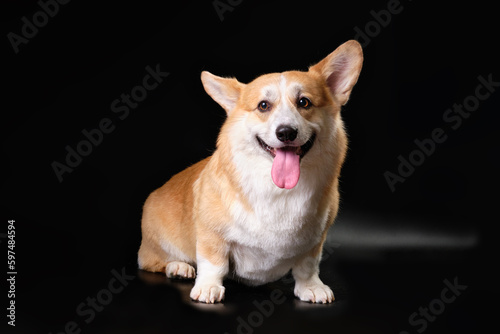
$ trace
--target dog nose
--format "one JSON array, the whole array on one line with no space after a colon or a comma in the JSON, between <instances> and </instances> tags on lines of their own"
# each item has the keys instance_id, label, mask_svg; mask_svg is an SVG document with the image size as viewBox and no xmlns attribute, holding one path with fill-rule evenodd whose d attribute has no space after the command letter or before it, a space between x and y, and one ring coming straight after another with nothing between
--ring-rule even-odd
<instances>
[{"instance_id":1,"label":"dog nose","mask_svg":"<svg viewBox=\"0 0 500 334\"><path fill-rule=\"evenodd\" d=\"M289 126L284 125L280 125L276 130L276 135L278 139L282 142L287 142L295 140L297 136L298 131L295 129Z\"/></svg>"}]
</instances>

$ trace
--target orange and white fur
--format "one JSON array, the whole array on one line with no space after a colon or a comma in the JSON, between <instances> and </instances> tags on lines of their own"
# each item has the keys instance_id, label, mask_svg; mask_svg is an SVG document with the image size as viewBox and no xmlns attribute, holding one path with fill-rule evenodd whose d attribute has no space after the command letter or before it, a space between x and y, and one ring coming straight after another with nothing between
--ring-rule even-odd
<instances>
[{"instance_id":1,"label":"orange and white fur","mask_svg":"<svg viewBox=\"0 0 500 334\"><path fill-rule=\"evenodd\" d=\"M217 140L217 149L212 155L174 176L164 185L149 196L144 206L142 222L142 242L137 256L140 269L156 272L165 272L168 277L197 278L189 296L194 300L207 303L219 302L225 297L224 278L231 277L249 285L259 285L279 279L291 269L295 282L294 294L302 300L317 303L330 303L335 299L332 290L319 279L319 265L323 243L337 213L339 200L338 178L347 148L347 140L340 113L341 106L346 103L361 71L363 58L361 46L355 41L348 41L307 71L291 71L262 75L246 85L232 78L222 78L204 71L200 76L206 92L225 109L227 116Z\"/></svg>"}]
</instances>

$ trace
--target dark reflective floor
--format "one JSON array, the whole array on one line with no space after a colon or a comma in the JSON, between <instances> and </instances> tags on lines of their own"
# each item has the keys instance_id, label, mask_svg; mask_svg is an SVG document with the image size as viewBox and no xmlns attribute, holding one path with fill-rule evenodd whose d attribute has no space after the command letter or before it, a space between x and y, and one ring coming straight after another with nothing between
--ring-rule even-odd
<instances>
[{"instance_id":1,"label":"dark reflective floor","mask_svg":"<svg viewBox=\"0 0 500 334\"><path fill-rule=\"evenodd\" d=\"M290 275L260 287L248 287L232 280L225 280L226 298L223 303L210 305L192 302L188 296L194 280L172 280L161 274L138 270L133 256L126 264L103 265L98 258L94 264L95 269L76 273L52 271L50 275L19 278L18 325L11 333L280 333L476 333L478 329L489 326L498 307L493 305L496 280L491 266L485 266L484 251L477 245L479 236L473 229L457 226L453 229L435 228L432 221L405 221L406 230L398 232L394 227L400 217L369 217L344 210L331 230L324 248L320 278L333 289L336 299L332 305L317 305L299 301L293 294L293 280ZM81 268L91 268L88 263Z\"/></svg>"},{"instance_id":2,"label":"dark reflective floor","mask_svg":"<svg viewBox=\"0 0 500 334\"><path fill-rule=\"evenodd\" d=\"M293 294L293 279L289 276L261 287L251 288L230 280L226 280L226 300L222 304L210 305L192 302L189 297L192 281L169 280L163 275L138 271L137 294L146 293L149 298L140 300L143 304L150 306L153 298L161 309L176 308L185 310L178 316L185 324L170 325L180 332L185 330L227 333L307 333L311 331L325 333L339 332L344 333L399 333L404 330L414 334L424 330L429 333L466 332L476 328L481 317L480 307L474 301L482 298L474 291L468 291L470 275L459 268L467 263L468 251L447 249L436 252L436 260L423 259L416 248L412 251L388 250L357 250L357 260L345 255L341 245L325 246L335 250L327 255L321 266L321 278L334 290L336 301L330 305L320 305L301 302ZM447 286L445 280L458 286L458 295L451 304L444 303L441 311L441 293ZM155 315L144 315L153 323L152 327L168 330L165 320L158 316L158 309ZM154 294L165 294L168 290L176 296L167 301ZM366 260L361 260L361 252L371 252ZM420 312L420 307L427 306L430 313ZM411 324L408 319L414 312L418 312ZM445 293L446 298L453 299L453 293Z\"/></svg>"},{"instance_id":3,"label":"dark reflective floor","mask_svg":"<svg viewBox=\"0 0 500 334\"><path fill-rule=\"evenodd\" d=\"M405 244L401 244L404 235L384 232L391 222L367 221L346 213L340 216L325 246L320 277L334 290L336 301L329 305L316 305L299 301L293 294L293 279L289 275L275 282L259 287L248 287L231 280L225 281L226 299L222 304L210 305L192 302L188 296L194 280L171 280L160 274L141 271L132 263L115 271L126 275L129 280L123 290L112 295L111 301L89 321L89 311L82 315L76 309L73 318L83 333L325 333L433 333L469 333L484 325L489 316L488 297L478 288L474 263L476 236L473 231L459 229L447 232L424 228L422 224L414 234L408 233ZM96 289L96 299L106 300L105 294ZM350 228L359 228L357 237L350 232ZM102 289L107 289L106 280L103 280ZM443 237L450 243L441 243ZM54 328L63 328L63 322Z\"/></svg>"}]
</instances>

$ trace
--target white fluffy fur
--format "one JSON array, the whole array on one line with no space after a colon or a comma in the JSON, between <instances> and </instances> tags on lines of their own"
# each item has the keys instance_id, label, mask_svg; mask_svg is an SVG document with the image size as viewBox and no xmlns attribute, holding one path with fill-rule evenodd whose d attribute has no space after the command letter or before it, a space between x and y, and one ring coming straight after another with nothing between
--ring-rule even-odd
<instances>
[{"instance_id":1,"label":"white fluffy fur","mask_svg":"<svg viewBox=\"0 0 500 334\"><path fill-rule=\"evenodd\" d=\"M214 265L204 258L197 254L197 259L198 275L196 279L195 285L191 291L190 296L192 299L207 303L220 302L224 297L225 293L225 289L222 284L224 276L228 273L228 265L227 263L222 266L218 266Z\"/></svg>"},{"instance_id":2,"label":"white fluffy fur","mask_svg":"<svg viewBox=\"0 0 500 334\"><path fill-rule=\"evenodd\" d=\"M331 289L322 283L318 276L321 250L327 230L338 209L338 176L347 147L347 140L338 108L347 102L352 88L356 82L362 66L362 48L357 41L347 41L306 72L290 71L265 75L245 85L232 78L222 78L205 71L200 75L206 92L227 111L228 119L221 129L217 149L212 157L203 160L178 174L149 196L144 206L142 225L142 241L138 256L140 268L152 271L164 271L170 276L194 277L193 264L197 264L197 277L190 295L192 299L207 303L219 302L224 296L223 279L229 274L251 285L258 285L279 279L291 269L296 282L294 293L302 300L329 304L334 298ZM273 152L286 146L301 147L314 135L315 141L300 162L300 177L291 189L283 189L273 182L272 176L283 176L279 170L284 157L293 169L283 168L293 176L298 176L295 155L289 162L290 152L276 151L278 160L273 171ZM297 137L292 141L284 143L277 138L276 131L281 125L297 129ZM300 107L300 98L309 98L312 105ZM267 101L268 105L263 105L258 101Z\"/></svg>"},{"instance_id":3,"label":"white fluffy fur","mask_svg":"<svg viewBox=\"0 0 500 334\"><path fill-rule=\"evenodd\" d=\"M251 124L246 117L240 119L241 126L233 125L232 144L233 162L240 176L240 184L253 212L249 212L237 200L231 207L232 222L225 236L231 245L230 252L234 265L234 273L247 284L256 285L276 280L286 274L292 267L299 256L307 252L320 241L321 235L327 222L328 208L323 208L323 212L318 212L319 208L320 198L326 185L323 181L330 172L323 166L329 166L328 160L333 157L335 128L320 129L323 125L311 123L300 117L291 117L296 110L287 105L286 91L279 104L273 107L280 109L275 111L276 118L260 124ZM257 133L271 145L277 140L272 138L278 124L287 124L293 120L301 133L309 134L305 140L301 139L300 145L305 143L314 130L317 134L316 142L301 163L301 174L298 184L291 190L277 188L271 178L272 157L260 147L255 139ZM280 87L275 87L283 92L283 78ZM324 123L335 124L332 119Z\"/></svg>"}]
</instances>

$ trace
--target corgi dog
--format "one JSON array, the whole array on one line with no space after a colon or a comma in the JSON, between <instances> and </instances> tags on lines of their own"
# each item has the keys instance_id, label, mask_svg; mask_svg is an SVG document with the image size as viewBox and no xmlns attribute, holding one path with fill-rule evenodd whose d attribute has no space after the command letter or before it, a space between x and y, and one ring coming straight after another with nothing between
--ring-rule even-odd
<instances>
[{"instance_id":1,"label":"corgi dog","mask_svg":"<svg viewBox=\"0 0 500 334\"><path fill-rule=\"evenodd\" d=\"M205 91L227 112L227 117L221 129L213 155L180 172L149 196L144 204L142 222L142 240L138 254L139 269L165 273L167 277L196 279L190 294L192 300L207 303L221 302L225 296L224 278L229 277L252 286L260 285L277 280L291 271L295 281L294 294L301 300L314 303L332 303L335 295L319 278L319 263L327 232L337 214L339 201L338 178L347 148L347 139L340 113L341 106L347 102L360 73L363 60L362 48L357 41L352 40L343 44L325 58L305 71L290 71L262 75L246 85L233 78L222 78L205 71L200 74Z\"/></svg>"}]
</instances>

